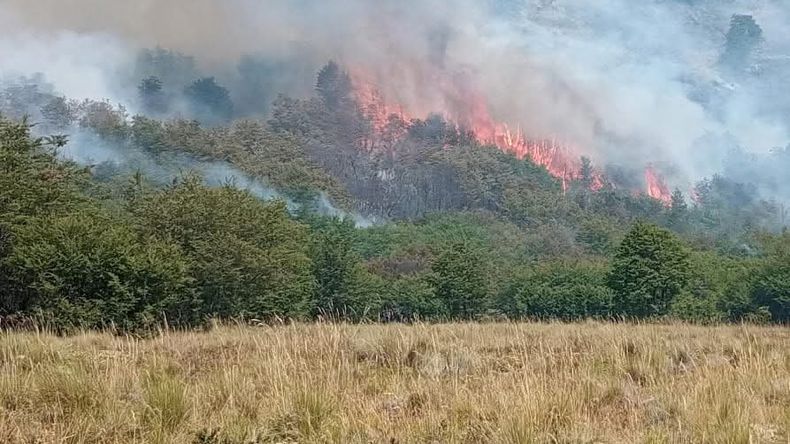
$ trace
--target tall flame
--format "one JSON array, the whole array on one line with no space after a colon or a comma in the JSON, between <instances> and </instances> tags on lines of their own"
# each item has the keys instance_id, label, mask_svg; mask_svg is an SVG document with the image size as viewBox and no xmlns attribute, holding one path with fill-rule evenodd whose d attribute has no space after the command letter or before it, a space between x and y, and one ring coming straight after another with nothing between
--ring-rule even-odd
<instances>
[{"instance_id":1,"label":"tall flame","mask_svg":"<svg viewBox=\"0 0 790 444\"><path fill-rule=\"evenodd\" d=\"M410 121L413 117L408 113L404 107L399 104L386 101L375 84L361 72L354 72L351 77L354 91L355 98L360 105L367 118L370 119L374 129L378 132L383 132L388 123L391 116L396 116L405 121Z\"/></svg>"},{"instance_id":2,"label":"tall flame","mask_svg":"<svg viewBox=\"0 0 790 444\"><path fill-rule=\"evenodd\" d=\"M445 106L441 114L447 121L461 127L470 129L480 143L492 145L521 159L528 158L533 162L546 168L549 173L562 181L563 189L567 188L569 182L580 178L582 164L578 152L573 146L556 138L531 138L524 134L518 125L514 132L508 124L495 121L490 113L487 100L463 78L448 83L448 79L444 78L439 87L451 98L452 106ZM404 120L409 122L414 116L403 104L386 100L370 76L359 70L353 70L351 74L352 82L357 100L377 131L383 131L393 114ZM664 202L668 202L667 188L662 179L652 169L646 175L648 179L648 194ZM604 178L600 172L593 171L589 186L595 191L604 187Z\"/></svg>"},{"instance_id":3,"label":"tall flame","mask_svg":"<svg viewBox=\"0 0 790 444\"><path fill-rule=\"evenodd\" d=\"M492 119L484 102L478 99L472 103L476 104L472 107L474 119L469 123L478 141L496 146L503 151L510 153L521 159L528 158L535 163L546 168L548 172L562 181L563 189L566 189L569 182L580 177L581 163L574 149L569 144L559 141L555 138L545 139L528 139L519 126L513 132L506 123L496 122ZM591 186L595 191L599 189L604 185L600 174L594 173Z\"/></svg>"},{"instance_id":4,"label":"tall flame","mask_svg":"<svg viewBox=\"0 0 790 444\"><path fill-rule=\"evenodd\" d=\"M647 186L647 194L652 197L662 202L666 205L671 204L671 193L663 178L655 169L652 165L645 168L645 179Z\"/></svg>"}]
</instances>

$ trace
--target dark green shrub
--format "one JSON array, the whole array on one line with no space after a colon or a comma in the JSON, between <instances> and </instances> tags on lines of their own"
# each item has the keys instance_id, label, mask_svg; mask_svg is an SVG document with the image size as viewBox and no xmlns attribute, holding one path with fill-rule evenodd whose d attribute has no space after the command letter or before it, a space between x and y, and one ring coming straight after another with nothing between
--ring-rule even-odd
<instances>
[{"instance_id":1,"label":"dark green shrub","mask_svg":"<svg viewBox=\"0 0 790 444\"><path fill-rule=\"evenodd\" d=\"M512 280L510 284L500 295L497 300L497 309L513 319L528 318L572 320L587 318L601 318L609 316L612 310L613 293L605 284L605 268L596 264L576 263L578 264L557 263L540 266L534 269L529 269Z\"/></svg>"},{"instance_id":2,"label":"dark green shrub","mask_svg":"<svg viewBox=\"0 0 790 444\"><path fill-rule=\"evenodd\" d=\"M685 287L689 281L690 267L689 254L684 245L669 231L650 224L637 222L622 241L615 254L608 280L608 284L615 294L614 304L617 313L629 316L641 317L666 314L673 300Z\"/></svg>"},{"instance_id":3,"label":"dark green shrub","mask_svg":"<svg viewBox=\"0 0 790 444\"><path fill-rule=\"evenodd\" d=\"M298 317L306 314L311 295L314 287L308 254L307 228L291 219L283 202L263 202L248 193L229 186L211 189L202 185L199 177L189 176L170 188L138 200L133 209L143 232L151 236L176 243L190 259L197 292L204 315L225 317L246 316L259 318Z\"/></svg>"},{"instance_id":4,"label":"dark green shrub","mask_svg":"<svg viewBox=\"0 0 790 444\"><path fill-rule=\"evenodd\" d=\"M78 326L91 328L113 325L125 329L149 326L165 319L171 324L186 324L194 321L196 309L187 259L176 246L164 242L141 240L130 228L99 214L87 212L71 216L53 217L38 219L15 230L15 247L1 265L5 290L3 294L2 309L5 313L25 313L41 316L45 322L60 329Z\"/></svg>"}]
</instances>

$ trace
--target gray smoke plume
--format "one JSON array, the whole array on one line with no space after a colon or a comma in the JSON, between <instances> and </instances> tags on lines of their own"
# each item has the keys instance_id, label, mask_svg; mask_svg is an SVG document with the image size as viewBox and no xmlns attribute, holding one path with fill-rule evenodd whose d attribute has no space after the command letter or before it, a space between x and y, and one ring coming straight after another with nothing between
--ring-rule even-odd
<instances>
[{"instance_id":1,"label":"gray smoke plume","mask_svg":"<svg viewBox=\"0 0 790 444\"><path fill-rule=\"evenodd\" d=\"M82 165L128 173L136 171L144 172L147 178L153 182L162 185L171 183L186 174L192 172L199 174L208 186L217 187L229 184L246 191L262 200L272 200L277 199L285 201L289 209L293 211L298 209L297 204L259 179L249 176L226 162L201 160L184 154L172 153L155 156L140 149L129 146L119 146L98 136L88 129L73 128L68 131L70 140L59 152L60 156Z\"/></svg>"},{"instance_id":2,"label":"gray smoke plume","mask_svg":"<svg viewBox=\"0 0 790 444\"><path fill-rule=\"evenodd\" d=\"M250 176L226 162L198 159L184 154L170 153L155 156L140 149L129 146L120 146L102 138L89 130L72 127L69 132L69 142L58 151L61 157L93 168L97 176L103 176L102 171L109 171L109 176L121 173L143 172L147 180L160 185L167 185L189 173L197 173L207 186L214 187L229 185L245 191L262 200L282 200L291 213L297 213L303 204L299 204L260 179ZM322 193L311 203L307 203L315 213L326 216L352 220L358 228L372 227L377 221L352 212L348 212L334 206L326 194Z\"/></svg>"},{"instance_id":3,"label":"gray smoke plume","mask_svg":"<svg viewBox=\"0 0 790 444\"><path fill-rule=\"evenodd\" d=\"M639 169L648 163L660 166L673 184L687 190L696 179L732 168L732 145L766 159L790 141L790 97L782 92L790 72L790 4L783 0L598 0L460 0L451 2L438 0L137 0L5 0L0 7L0 72L43 72L59 91L74 97L107 98L125 103L134 112L135 83L141 79L130 78L138 49L159 46L195 56L196 69L232 87L241 77L239 59L245 57L252 72L258 59L279 61L265 66L278 79L265 84L291 94L309 94L315 72L326 60L335 59L366 74L387 98L423 115L433 111L452 113L459 102L483 97L493 117L536 138L559 137L601 165L609 162ZM761 29L761 38L739 59L722 55L739 54L730 26L733 15L751 16ZM780 178L786 174L787 163L760 161L762 175ZM273 93L244 105L245 111L264 110ZM761 190L768 195L783 193L788 189L766 186Z\"/></svg>"}]
</instances>

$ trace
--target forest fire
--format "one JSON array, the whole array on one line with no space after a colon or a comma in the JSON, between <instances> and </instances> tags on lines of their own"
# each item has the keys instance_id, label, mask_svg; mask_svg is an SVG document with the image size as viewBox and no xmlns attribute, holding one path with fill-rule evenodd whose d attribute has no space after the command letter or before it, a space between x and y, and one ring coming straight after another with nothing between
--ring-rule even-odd
<instances>
[{"instance_id":1,"label":"forest fire","mask_svg":"<svg viewBox=\"0 0 790 444\"><path fill-rule=\"evenodd\" d=\"M444 119L460 128L469 129L480 143L492 145L521 159L527 158L539 165L545 167L548 172L562 181L563 190L566 190L570 182L581 178L582 162L578 151L569 144L554 138L531 138L524 134L518 125L514 132L508 124L496 121L492 117L485 97L469 86L469 82L462 79L457 85L445 80L439 84L444 85L443 91L451 97L452 106L444 106L445 110L436 110ZM353 71L351 77L356 99L376 130L383 133L386 129L393 115L406 122L416 117L403 104L387 101L375 83L361 71ZM667 203L669 195L662 179L651 170L648 181L648 195ZM606 181L601 172L591 170L588 187L593 190L600 190Z\"/></svg>"},{"instance_id":2,"label":"forest fire","mask_svg":"<svg viewBox=\"0 0 790 444\"><path fill-rule=\"evenodd\" d=\"M647 186L647 194L652 197L662 202L666 205L669 205L671 201L671 193L662 176L657 172L653 166L648 166L645 170L645 179Z\"/></svg>"},{"instance_id":3,"label":"forest fire","mask_svg":"<svg viewBox=\"0 0 790 444\"><path fill-rule=\"evenodd\" d=\"M486 103L483 97L477 94L469 94L474 99L467 101L453 100L462 105L464 109L445 110L442 115L446 120L460 127L469 129L480 143L490 144L521 159L528 158L537 164L544 166L552 175L562 180L563 188L567 187L568 182L578 177L581 165L569 146L554 139L535 140L529 139L518 128L514 133L507 124L495 122L491 117ZM392 115L396 116L400 119L408 122L414 117L404 106L386 101L374 83L363 74L354 71L352 78L356 99L377 131L384 132ZM602 187L603 181L599 174L595 174L591 187L596 190Z\"/></svg>"},{"instance_id":4,"label":"forest fire","mask_svg":"<svg viewBox=\"0 0 790 444\"><path fill-rule=\"evenodd\" d=\"M352 72L351 77L355 97L366 116L371 122L376 132L381 133L385 131L391 116L396 116L400 119L407 122L414 118L400 104L390 103L385 100L374 83L361 72Z\"/></svg>"},{"instance_id":5,"label":"forest fire","mask_svg":"<svg viewBox=\"0 0 790 444\"><path fill-rule=\"evenodd\" d=\"M468 110L456 111L457 116L449 116L449 120L459 125L469 127L479 142L493 145L504 151L514 155L520 159L528 158L537 164L543 166L554 176L562 181L563 189L567 188L568 183L579 175L581 164L574 152L569 146L554 139L533 140L526 137L518 126L514 133L506 123L496 122L491 116L485 98L478 93L472 92L467 94L472 100L459 102Z\"/></svg>"}]
</instances>

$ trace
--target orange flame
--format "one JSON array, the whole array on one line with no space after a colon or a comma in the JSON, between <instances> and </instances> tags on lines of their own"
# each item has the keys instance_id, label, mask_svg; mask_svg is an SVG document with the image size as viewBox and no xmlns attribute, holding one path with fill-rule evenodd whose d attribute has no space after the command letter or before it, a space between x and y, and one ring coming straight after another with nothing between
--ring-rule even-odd
<instances>
[{"instance_id":1,"label":"orange flame","mask_svg":"<svg viewBox=\"0 0 790 444\"><path fill-rule=\"evenodd\" d=\"M405 121L409 122L412 118L401 105L392 103L385 101L379 90L372 81L367 78L361 72L354 72L351 76L355 97L363 112L370 121L377 133L383 132L387 125L391 116L396 116Z\"/></svg>"},{"instance_id":2,"label":"orange flame","mask_svg":"<svg viewBox=\"0 0 790 444\"><path fill-rule=\"evenodd\" d=\"M668 206L671 202L671 193L662 176L655 170L653 166L648 166L645 170L645 180L647 184L647 194L655 199L656 199Z\"/></svg>"},{"instance_id":3,"label":"orange flame","mask_svg":"<svg viewBox=\"0 0 790 444\"><path fill-rule=\"evenodd\" d=\"M578 151L569 144L554 138L531 138L523 134L519 125L514 132L506 123L496 122L492 117L485 97L474 88L465 76L449 79L445 76L439 76L436 83L452 104L442 114L447 121L461 127L470 129L480 143L492 145L521 159L528 158L535 163L546 168L549 173L562 181L564 191L570 182L580 178L581 163ZM391 116L395 115L405 121L412 120L413 114L399 103L386 100L373 80L361 70L352 70L351 76L357 101L377 132L382 133L387 125ZM651 170L648 181L648 194L665 202L666 187L661 179ZM589 187L593 190L600 190L606 181L600 172L594 171Z\"/></svg>"}]
</instances>

